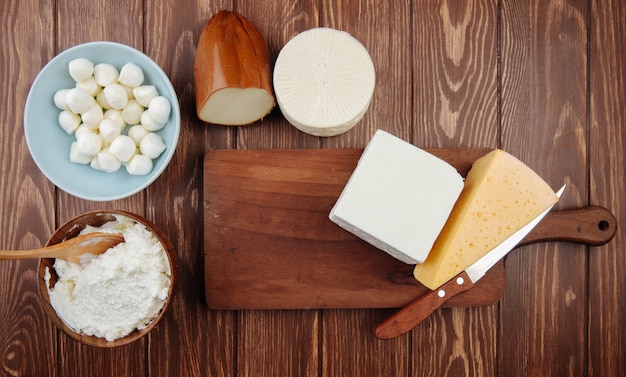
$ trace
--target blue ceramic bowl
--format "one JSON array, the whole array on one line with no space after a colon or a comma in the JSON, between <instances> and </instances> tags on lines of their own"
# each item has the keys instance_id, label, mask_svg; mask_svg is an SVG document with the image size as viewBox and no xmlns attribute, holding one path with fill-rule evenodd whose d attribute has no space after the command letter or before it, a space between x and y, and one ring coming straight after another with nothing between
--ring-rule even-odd
<instances>
[{"instance_id":1,"label":"blue ceramic bowl","mask_svg":"<svg viewBox=\"0 0 626 377\"><path fill-rule=\"evenodd\" d=\"M144 189L157 179L167 166L173 155L178 141L180 130L180 110L177 96L172 85L167 76L157 64L143 53L126 45L110 42L92 42L75 46L62 52L50 61L41 71L33 83L27 98L24 116L24 126L26 141L30 152L37 166L49 180L62 190L72 195L83 199L97 201L108 201L120 199L130 196ZM75 135L69 135L59 126L58 117L60 111L55 105L53 99L55 92L61 89L74 87L75 83L69 73L68 65L71 60L80 57L88 59L94 63L111 63L119 69L128 62L135 63L143 69L145 78L144 84L155 85L160 95L167 97L171 104L171 116L165 127L157 132L163 140L167 148L157 159L153 160L154 165L152 171L147 175L142 176L130 175L124 167L113 173L109 173L93 169L88 165L75 164L68 159L71 143L76 140Z\"/></svg>"}]
</instances>

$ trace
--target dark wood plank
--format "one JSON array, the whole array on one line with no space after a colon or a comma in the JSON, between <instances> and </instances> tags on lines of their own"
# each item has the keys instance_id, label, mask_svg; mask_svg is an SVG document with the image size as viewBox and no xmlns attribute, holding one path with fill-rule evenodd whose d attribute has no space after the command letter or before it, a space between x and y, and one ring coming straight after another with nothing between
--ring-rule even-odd
<instances>
[{"instance_id":1,"label":"dark wood plank","mask_svg":"<svg viewBox=\"0 0 626 377\"><path fill-rule=\"evenodd\" d=\"M208 310L204 299L203 240L202 169L204 153L210 148L230 148L234 147L233 130L227 127L213 126L199 121L196 115L193 68L196 48L201 31L210 17L222 8L232 8L232 1L215 1L208 3L200 1L185 2L184 7L178 0L158 2L159 6L147 6L146 11L145 41L146 53L154 59L168 75L178 95L181 108L181 132L176 152L164 175L146 190L148 200L147 215L168 234L176 248L179 260L179 286L176 298L167 318L151 333L148 350L149 364L149 375L160 376L205 375L235 375L235 362L237 355L235 345L236 324L233 313Z\"/></svg>"},{"instance_id":2,"label":"dark wood plank","mask_svg":"<svg viewBox=\"0 0 626 377\"><path fill-rule=\"evenodd\" d=\"M106 40L122 43L143 51L143 4L140 0L130 1L114 1L98 0L85 3L79 0L66 0L57 2L57 53L78 44L93 41ZM59 366L61 375L74 375L91 376L100 375L101 371L109 369L115 374L134 376L144 376L147 365L145 350L148 342L144 338L125 347L116 349L99 349L81 345L63 334L59 334L60 351ZM88 201L76 198L58 189L57 203L58 225L81 213L102 208L113 208L125 210L144 216L145 193L141 192L128 198L109 203Z\"/></svg>"},{"instance_id":3,"label":"dark wood plank","mask_svg":"<svg viewBox=\"0 0 626 377\"><path fill-rule=\"evenodd\" d=\"M238 312L238 335L237 370L242 376L319 376L319 319L321 311L313 310L269 310L257 311L247 310Z\"/></svg>"},{"instance_id":4,"label":"dark wood plank","mask_svg":"<svg viewBox=\"0 0 626 377\"><path fill-rule=\"evenodd\" d=\"M314 310L298 310L294 311L238 311L237 332L237 369L244 375L266 376L289 375L313 376L318 374L318 352L319 312ZM264 0L251 2L237 2L235 9L250 20L267 40L271 56L274 62L282 47L297 33L318 26L320 0L308 0L288 3ZM281 115L280 110L277 105L270 114L258 123L236 128L236 149L267 148L319 148L319 138L305 134L289 124Z\"/></svg>"},{"instance_id":5,"label":"dark wood plank","mask_svg":"<svg viewBox=\"0 0 626 377\"><path fill-rule=\"evenodd\" d=\"M452 1L430 2L414 1L413 6L412 36L413 52L413 109L414 117L411 130L413 143L422 147L498 147L498 129L497 68L498 44L497 16L498 4L492 1L457 2ZM439 375L494 375L496 342L492 339L497 335L497 311L494 306L475 309L455 308L441 310L416 327L410 334L413 353L411 360L413 375L420 376L426 371L436 370Z\"/></svg>"},{"instance_id":6,"label":"dark wood plank","mask_svg":"<svg viewBox=\"0 0 626 377\"><path fill-rule=\"evenodd\" d=\"M499 134L498 128L497 67L498 48L497 39L497 3L489 0L461 2L450 1L430 2L414 1L412 32L413 112L412 141L422 147L497 147Z\"/></svg>"},{"instance_id":7,"label":"dark wood plank","mask_svg":"<svg viewBox=\"0 0 626 377\"><path fill-rule=\"evenodd\" d=\"M272 67L282 47L297 33L319 26L319 18L320 0L306 0L287 3L268 0L249 2L238 2L235 9L251 21L265 38L267 42L272 60ZM260 121L244 127L235 127L236 137L236 147L240 149L275 148L317 148L320 144L319 138L302 132L287 122L280 112L280 109L277 104L270 114Z\"/></svg>"},{"instance_id":8,"label":"dark wood plank","mask_svg":"<svg viewBox=\"0 0 626 377\"><path fill-rule=\"evenodd\" d=\"M592 1L590 52L590 141L590 202L610 207L618 219L626 219L624 178L626 174L626 106L626 71L626 52L624 48L626 44L626 2L616 0L612 1ZM621 330L626 320L626 311L623 301L626 290L626 275L624 271L626 256L624 245L626 238L626 226L619 224L615 240L603 247L589 250L589 275L588 294L589 322L587 331L589 352L587 372L589 376L607 376L626 369L626 332Z\"/></svg>"},{"instance_id":9,"label":"dark wood plank","mask_svg":"<svg viewBox=\"0 0 626 377\"><path fill-rule=\"evenodd\" d=\"M0 53L0 98L0 152L0 222L2 230L0 234L0 249L25 249L43 246L54 229L54 188L38 170L26 147L23 128L23 111L30 86L41 68L54 55L54 45L49 36L53 31L54 8L52 3L44 1L4 2L0 8L0 42L3 47ZM56 330L45 314L40 303L37 288L36 260L22 261L0 261L0 356L0 373L7 375L58 375L55 363L57 355L55 344Z\"/></svg>"},{"instance_id":10,"label":"dark wood plank","mask_svg":"<svg viewBox=\"0 0 626 377\"><path fill-rule=\"evenodd\" d=\"M587 130L586 83L587 1L558 1L554 2L532 1L526 2L503 3L501 17L502 95L502 146L530 166L556 188L567 182L568 187L558 208L570 208L587 204ZM498 361L500 375L558 375L566 372L570 375L582 375L586 367L585 297L586 291L586 266L585 247L560 243L522 248L506 259L508 288L501 303Z\"/></svg>"},{"instance_id":11,"label":"dark wood plank","mask_svg":"<svg viewBox=\"0 0 626 377\"><path fill-rule=\"evenodd\" d=\"M322 2L320 26L330 27L348 32L359 41L369 52L375 66L376 82L373 97L368 110L362 119L349 131L339 136L321 139L323 148L363 148L378 128L383 129L408 141L411 136L409 128L412 116L411 101L411 7L409 2L401 1L372 2L363 0L357 1L329 0ZM330 376L349 375L409 375L407 341L402 338L384 342L378 341L373 335L374 327L392 313L385 311L359 310L330 310L323 312L321 343L322 374Z\"/></svg>"},{"instance_id":12,"label":"dark wood plank","mask_svg":"<svg viewBox=\"0 0 626 377\"><path fill-rule=\"evenodd\" d=\"M417 327L412 333L413 356L411 360L414 376L420 376L435 370L437 375L461 376L495 376L497 369L495 359L497 347L497 318L498 306L494 305L486 308L476 308L444 310L439 310Z\"/></svg>"}]
</instances>

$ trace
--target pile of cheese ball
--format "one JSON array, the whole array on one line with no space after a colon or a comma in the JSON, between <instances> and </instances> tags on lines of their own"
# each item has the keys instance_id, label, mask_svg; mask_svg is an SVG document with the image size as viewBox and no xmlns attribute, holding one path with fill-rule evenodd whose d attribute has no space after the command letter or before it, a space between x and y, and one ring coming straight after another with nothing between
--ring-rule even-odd
<instances>
[{"instance_id":1,"label":"pile of cheese ball","mask_svg":"<svg viewBox=\"0 0 626 377\"><path fill-rule=\"evenodd\" d=\"M118 70L114 65L106 63L95 64L86 58L78 58L69 62L69 73L76 83L75 88L59 89L54 96L55 106L61 110L58 119L60 125L67 134L74 135L76 139L71 145L69 156L71 162L89 165L95 169L111 173L117 171L124 165L128 173L134 175L146 175L153 169L153 160L160 156L166 148L162 138L155 132L163 128L168 121L171 111L171 104L168 99L160 95L155 85L144 84L144 73L141 67L131 62L127 63Z\"/></svg>"}]
</instances>

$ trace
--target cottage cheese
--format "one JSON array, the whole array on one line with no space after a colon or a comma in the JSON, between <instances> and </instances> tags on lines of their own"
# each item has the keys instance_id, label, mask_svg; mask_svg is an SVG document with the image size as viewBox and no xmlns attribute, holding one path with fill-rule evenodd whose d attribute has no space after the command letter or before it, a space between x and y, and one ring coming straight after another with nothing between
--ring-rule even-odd
<instances>
[{"instance_id":1,"label":"cottage cheese","mask_svg":"<svg viewBox=\"0 0 626 377\"><path fill-rule=\"evenodd\" d=\"M116 220L107 223L100 227L87 227L82 234L98 231L107 232L123 233L125 241L108 250L103 254L91 257L81 264L77 264L57 259L54 268L59 278L54 287L48 289L51 305L66 325L78 333L104 338L109 341L124 337L136 329L141 330L154 320L165 305L171 283L171 269L165 250L157 238L144 226L125 216L117 216ZM49 288L51 274L47 269L45 278Z\"/></svg>"}]
</instances>

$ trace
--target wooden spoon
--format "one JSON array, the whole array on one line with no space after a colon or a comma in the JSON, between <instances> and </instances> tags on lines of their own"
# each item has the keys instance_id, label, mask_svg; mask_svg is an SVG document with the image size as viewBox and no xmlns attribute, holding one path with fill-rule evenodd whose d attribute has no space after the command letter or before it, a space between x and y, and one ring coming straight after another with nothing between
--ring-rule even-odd
<instances>
[{"instance_id":1,"label":"wooden spoon","mask_svg":"<svg viewBox=\"0 0 626 377\"><path fill-rule=\"evenodd\" d=\"M97 255L101 254L124 240L124 235L117 233L109 233L96 232L78 236L60 243L50 246L37 249L27 250L0 250L0 260L13 259L44 258L56 258L80 264L82 255L88 254Z\"/></svg>"}]
</instances>

